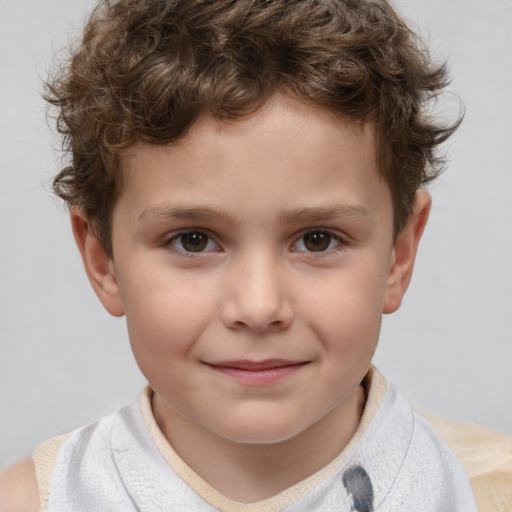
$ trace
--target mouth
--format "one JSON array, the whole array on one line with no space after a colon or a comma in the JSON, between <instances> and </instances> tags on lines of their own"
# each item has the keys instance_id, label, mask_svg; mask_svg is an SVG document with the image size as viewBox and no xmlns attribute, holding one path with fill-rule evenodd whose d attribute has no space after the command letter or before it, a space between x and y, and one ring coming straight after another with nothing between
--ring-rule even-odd
<instances>
[{"instance_id":1,"label":"mouth","mask_svg":"<svg viewBox=\"0 0 512 512\"><path fill-rule=\"evenodd\" d=\"M261 361L243 360L221 361L210 363L204 363L209 367L215 371L244 384L255 385L260 385L271 384L283 380L297 372L310 362L306 361L293 361L278 359L269 359Z\"/></svg>"}]
</instances>

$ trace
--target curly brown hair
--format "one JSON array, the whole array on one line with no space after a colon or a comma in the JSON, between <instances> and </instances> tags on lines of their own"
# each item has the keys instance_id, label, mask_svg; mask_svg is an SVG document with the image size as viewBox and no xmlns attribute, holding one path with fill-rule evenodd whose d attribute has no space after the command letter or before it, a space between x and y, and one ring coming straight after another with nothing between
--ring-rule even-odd
<instances>
[{"instance_id":1,"label":"curly brown hair","mask_svg":"<svg viewBox=\"0 0 512 512\"><path fill-rule=\"evenodd\" d=\"M430 103L447 85L446 67L434 64L424 44L384 0L102 0L93 12L79 44L46 85L45 98L58 109L57 126L72 162L54 178L54 190L70 207L81 206L105 248L111 254L111 213L122 183L118 157L123 150L138 141L165 145L179 140L203 112L220 119L234 120L249 117L274 94L281 92L337 114L346 119L373 123L376 131L379 169L390 187L394 205L394 236L401 231L411 211L415 192L441 172L445 160L438 154L438 146L450 136L460 122L440 124L427 111Z\"/></svg>"}]
</instances>

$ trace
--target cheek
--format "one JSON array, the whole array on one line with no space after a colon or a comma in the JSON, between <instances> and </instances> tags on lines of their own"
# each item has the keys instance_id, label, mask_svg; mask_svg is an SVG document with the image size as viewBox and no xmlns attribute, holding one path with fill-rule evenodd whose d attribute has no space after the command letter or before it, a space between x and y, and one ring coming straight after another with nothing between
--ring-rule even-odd
<instances>
[{"instance_id":1,"label":"cheek","mask_svg":"<svg viewBox=\"0 0 512 512\"><path fill-rule=\"evenodd\" d=\"M136 280L122 286L122 293L130 341L136 360L142 365L144 361L164 361L170 365L177 360L177 354L187 354L191 349L211 318L214 301L208 291L211 287L199 279L185 279L177 273L154 275L147 273Z\"/></svg>"},{"instance_id":2,"label":"cheek","mask_svg":"<svg viewBox=\"0 0 512 512\"><path fill-rule=\"evenodd\" d=\"M366 368L377 346L380 333L382 316L379 309L373 307L363 300L359 302L340 299L337 304L324 308L324 322L319 327L319 339L323 341L329 358L336 360L340 368L347 369L361 367Z\"/></svg>"},{"instance_id":3,"label":"cheek","mask_svg":"<svg viewBox=\"0 0 512 512\"><path fill-rule=\"evenodd\" d=\"M336 275L331 274L330 279L323 282L322 286L311 286L311 290L308 295L309 299L304 309L308 312L308 318L313 329L317 331L319 339L323 340L328 350L334 352L333 356L345 360L349 358L354 360L374 353L380 332L385 286L385 273L380 266L368 264L359 266L347 266L347 271L341 270Z\"/></svg>"}]
</instances>

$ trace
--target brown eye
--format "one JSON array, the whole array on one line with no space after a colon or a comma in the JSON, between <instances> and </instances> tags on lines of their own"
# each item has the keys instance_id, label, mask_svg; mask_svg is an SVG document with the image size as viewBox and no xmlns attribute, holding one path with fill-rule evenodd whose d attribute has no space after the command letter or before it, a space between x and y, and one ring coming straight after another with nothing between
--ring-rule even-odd
<instances>
[{"instance_id":1,"label":"brown eye","mask_svg":"<svg viewBox=\"0 0 512 512\"><path fill-rule=\"evenodd\" d=\"M323 231L314 231L309 233L308 233L303 236L303 243L306 250L312 252L322 252L330 248L333 237L330 233Z\"/></svg>"},{"instance_id":2,"label":"brown eye","mask_svg":"<svg viewBox=\"0 0 512 512\"><path fill-rule=\"evenodd\" d=\"M213 250L219 246L205 233L198 231L188 231L179 233L170 240L170 245L175 249L181 252L196 253Z\"/></svg>"}]
</instances>

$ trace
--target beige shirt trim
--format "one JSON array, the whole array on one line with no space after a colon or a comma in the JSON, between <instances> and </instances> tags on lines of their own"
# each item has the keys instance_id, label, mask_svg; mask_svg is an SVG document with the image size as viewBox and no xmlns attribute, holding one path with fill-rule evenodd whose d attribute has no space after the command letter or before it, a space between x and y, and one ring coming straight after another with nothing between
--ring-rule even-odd
<instances>
[{"instance_id":1,"label":"beige shirt trim","mask_svg":"<svg viewBox=\"0 0 512 512\"><path fill-rule=\"evenodd\" d=\"M50 439L41 444L32 454L32 459L34 463L39 492L40 504L39 512L47 512L51 481L57 457L60 450L63 445L71 436L74 432L70 432Z\"/></svg>"},{"instance_id":2,"label":"beige shirt trim","mask_svg":"<svg viewBox=\"0 0 512 512\"><path fill-rule=\"evenodd\" d=\"M152 391L148 386L141 397L139 403L145 423L157 447L166 460L181 478L199 495L212 506L225 512L277 512L297 501L313 490L335 472L341 466L372 420L381 403L387 388L387 383L384 377L372 366L363 382L367 395L366 404L358 427L352 439L340 454L330 463L320 471L273 497L256 503L246 504L229 499L212 487L191 469L174 450L165 437L158 426L154 417L151 404Z\"/></svg>"}]
</instances>

